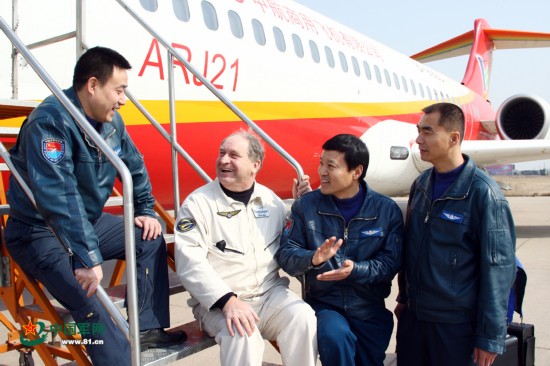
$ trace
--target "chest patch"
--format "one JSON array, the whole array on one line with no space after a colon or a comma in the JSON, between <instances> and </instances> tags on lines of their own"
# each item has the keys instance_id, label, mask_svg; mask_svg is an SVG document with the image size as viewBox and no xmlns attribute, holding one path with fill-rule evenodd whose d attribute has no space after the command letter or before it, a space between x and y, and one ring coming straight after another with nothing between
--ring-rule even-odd
<instances>
[{"instance_id":1,"label":"chest patch","mask_svg":"<svg viewBox=\"0 0 550 366\"><path fill-rule=\"evenodd\" d=\"M225 217L229 219L237 215L242 210L235 210L231 211L217 212L217 216L218 215Z\"/></svg>"},{"instance_id":2,"label":"chest patch","mask_svg":"<svg viewBox=\"0 0 550 366\"><path fill-rule=\"evenodd\" d=\"M444 210L440 216L440 218L457 223L462 223L463 221L463 215L458 214L447 211Z\"/></svg>"},{"instance_id":3,"label":"chest patch","mask_svg":"<svg viewBox=\"0 0 550 366\"><path fill-rule=\"evenodd\" d=\"M65 154L65 141L61 139L50 138L42 140L42 154L45 159L51 163L56 164L64 158Z\"/></svg>"},{"instance_id":4,"label":"chest patch","mask_svg":"<svg viewBox=\"0 0 550 366\"><path fill-rule=\"evenodd\" d=\"M383 237L384 235L383 229L380 227L381 228L377 228L361 231L360 237Z\"/></svg>"}]
</instances>

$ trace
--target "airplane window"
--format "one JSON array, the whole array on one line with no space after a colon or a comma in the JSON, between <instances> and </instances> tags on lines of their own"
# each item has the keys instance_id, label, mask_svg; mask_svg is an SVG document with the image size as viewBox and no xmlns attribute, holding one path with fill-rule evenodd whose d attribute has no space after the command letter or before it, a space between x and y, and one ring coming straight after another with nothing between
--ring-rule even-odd
<instances>
[{"instance_id":1,"label":"airplane window","mask_svg":"<svg viewBox=\"0 0 550 366\"><path fill-rule=\"evenodd\" d=\"M283 33L282 33L281 29L277 27L273 27L273 32L275 39L276 46L279 51L284 52L286 51L286 44Z\"/></svg>"},{"instance_id":2,"label":"airplane window","mask_svg":"<svg viewBox=\"0 0 550 366\"><path fill-rule=\"evenodd\" d=\"M353 55L351 58L354 71L354 72L356 76L360 76L360 68L359 64L357 60Z\"/></svg>"},{"instance_id":3,"label":"airplane window","mask_svg":"<svg viewBox=\"0 0 550 366\"><path fill-rule=\"evenodd\" d=\"M410 83L413 94L414 95L418 94L417 93L415 84L413 79L410 79Z\"/></svg>"},{"instance_id":4,"label":"airplane window","mask_svg":"<svg viewBox=\"0 0 550 366\"><path fill-rule=\"evenodd\" d=\"M368 80L371 80L372 78L372 76L369 64L365 61L363 61L363 67Z\"/></svg>"},{"instance_id":5,"label":"airplane window","mask_svg":"<svg viewBox=\"0 0 550 366\"><path fill-rule=\"evenodd\" d=\"M400 84L398 75L394 72L393 74L394 80L394 85L395 85L397 90L400 90Z\"/></svg>"},{"instance_id":6,"label":"airplane window","mask_svg":"<svg viewBox=\"0 0 550 366\"><path fill-rule=\"evenodd\" d=\"M311 55L314 62L319 63L320 61L320 54L318 48L318 47L314 41L310 40L309 43Z\"/></svg>"},{"instance_id":7,"label":"airplane window","mask_svg":"<svg viewBox=\"0 0 550 366\"><path fill-rule=\"evenodd\" d=\"M295 34L292 34L292 38L295 52L296 54L299 58L303 58L304 56L304 51L303 46L301 40L299 36Z\"/></svg>"},{"instance_id":8,"label":"airplane window","mask_svg":"<svg viewBox=\"0 0 550 366\"><path fill-rule=\"evenodd\" d=\"M188 3L188 0L172 0L172 4L174 13L179 20L181 21L188 22L190 19L190 15Z\"/></svg>"},{"instance_id":9,"label":"airplane window","mask_svg":"<svg viewBox=\"0 0 550 366\"><path fill-rule=\"evenodd\" d=\"M391 85L391 77L387 69L384 69L384 74L387 86L391 87L392 83Z\"/></svg>"},{"instance_id":10,"label":"airplane window","mask_svg":"<svg viewBox=\"0 0 550 366\"><path fill-rule=\"evenodd\" d=\"M439 96L436 90L434 89L433 91L435 99L437 100L435 101L439 101Z\"/></svg>"},{"instance_id":11,"label":"airplane window","mask_svg":"<svg viewBox=\"0 0 550 366\"><path fill-rule=\"evenodd\" d=\"M140 0L140 2L142 6L145 10L153 12L157 11L158 7L158 3L157 0Z\"/></svg>"},{"instance_id":12,"label":"airplane window","mask_svg":"<svg viewBox=\"0 0 550 366\"><path fill-rule=\"evenodd\" d=\"M210 2L203 0L201 4L203 15L204 22L208 29L213 30L217 30L219 26L216 11L214 7Z\"/></svg>"},{"instance_id":13,"label":"airplane window","mask_svg":"<svg viewBox=\"0 0 550 366\"><path fill-rule=\"evenodd\" d=\"M347 73L349 68L348 67L347 59L346 58L343 52L339 51L339 58L342 70Z\"/></svg>"},{"instance_id":14,"label":"airplane window","mask_svg":"<svg viewBox=\"0 0 550 366\"><path fill-rule=\"evenodd\" d=\"M230 10L228 12L228 16L232 33L236 38L242 39L244 35L244 32L240 16L234 11Z\"/></svg>"},{"instance_id":15,"label":"airplane window","mask_svg":"<svg viewBox=\"0 0 550 366\"><path fill-rule=\"evenodd\" d=\"M424 90L422 84L418 83L420 84L418 84L420 92L422 98L426 97L425 96Z\"/></svg>"},{"instance_id":16,"label":"airplane window","mask_svg":"<svg viewBox=\"0 0 550 366\"><path fill-rule=\"evenodd\" d=\"M266 44L266 39L264 29L262 23L256 19L252 19L252 25L253 29L254 37L257 43L257 44L262 45L262 46Z\"/></svg>"},{"instance_id":17,"label":"airplane window","mask_svg":"<svg viewBox=\"0 0 550 366\"><path fill-rule=\"evenodd\" d=\"M403 75L401 78L404 91L407 92L408 92L408 86L407 81Z\"/></svg>"},{"instance_id":18,"label":"airplane window","mask_svg":"<svg viewBox=\"0 0 550 366\"><path fill-rule=\"evenodd\" d=\"M332 68L336 67L335 66L335 62L333 54L331 49L327 46L325 46L325 53L327 60L328 65Z\"/></svg>"},{"instance_id":19,"label":"airplane window","mask_svg":"<svg viewBox=\"0 0 550 366\"><path fill-rule=\"evenodd\" d=\"M428 99L430 99L431 101L432 97L431 92L429 88L430 87L426 87L427 95L428 95Z\"/></svg>"},{"instance_id":20,"label":"airplane window","mask_svg":"<svg viewBox=\"0 0 550 366\"><path fill-rule=\"evenodd\" d=\"M445 98L442 92L440 92L441 98L441 100L444 100ZM447 96L447 100L449 100L448 95Z\"/></svg>"},{"instance_id":21,"label":"airplane window","mask_svg":"<svg viewBox=\"0 0 550 366\"><path fill-rule=\"evenodd\" d=\"M377 81L380 85L382 82L382 78L380 70L378 66L376 65L374 65L375 72Z\"/></svg>"}]
</instances>

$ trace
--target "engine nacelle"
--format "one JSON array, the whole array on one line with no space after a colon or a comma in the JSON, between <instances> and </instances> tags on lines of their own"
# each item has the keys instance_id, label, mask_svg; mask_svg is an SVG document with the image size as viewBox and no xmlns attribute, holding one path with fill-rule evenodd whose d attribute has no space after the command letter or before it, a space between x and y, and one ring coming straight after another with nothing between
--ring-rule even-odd
<instances>
[{"instance_id":1,"label":"engine nacelle","mask_svg":"<svg viewBox=\"0 0 550 366\"><path fill-rule=\"evenodd\" d=\"M496 119L497 130L501 138L505 140L516 140L545 139L549 137L550 113L550 106L541 97L519 94L509 98L501 104L497 112Z\"/></svg>"}]
</instances>

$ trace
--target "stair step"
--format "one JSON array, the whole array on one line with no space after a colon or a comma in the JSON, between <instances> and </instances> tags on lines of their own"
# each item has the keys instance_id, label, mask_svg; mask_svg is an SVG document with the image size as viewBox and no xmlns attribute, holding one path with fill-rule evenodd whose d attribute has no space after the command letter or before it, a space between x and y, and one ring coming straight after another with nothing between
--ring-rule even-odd
<instances>
[{"instance_id":1,"label":"stair step","mask_svg":"<svg viewBox=\"0 0 550 366\"><path fill-rule=\"evenodd\" d=\"M164 348L156 348L141 352L141 364L150 366L155 365L166 365L183 358L208 348L216 344L215 339L202 332L197 321L194 321L174 328L169 331L182 330L187 334L187 339L184 343Z\"/></svg>"},{"instance_id":2,"label":"stair step","mask_svg":"<svg viewBox=\"0 0 550 366\"><path fill-rule=\"evenodd\" d=\"M0 119L3 119L28 116L27 115L40 103L36 102L25 101L10 99L0 99Z\"/></svg>"}]
</instances>

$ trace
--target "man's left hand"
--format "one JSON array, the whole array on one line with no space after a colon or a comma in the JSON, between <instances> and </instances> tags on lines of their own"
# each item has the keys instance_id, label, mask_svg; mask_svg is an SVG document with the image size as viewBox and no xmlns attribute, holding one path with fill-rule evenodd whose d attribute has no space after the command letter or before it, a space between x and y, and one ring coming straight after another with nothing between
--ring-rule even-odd
<instances>
[{"instance_id":1,"label":"man's left hand","mask_svg":"<svg viewBox=\"0 0 550 366\"><path fill-rule=\"evenodd\" d=\"M162 232L162 227L159 221L155 218L147 216L137 216L134 220L136 226L143 229L143 234L142 239L147 240L156 239Z\"/></svg>"},{"instance_id":2,"label":"man's left hand","mask_svg":"<svg viewBox=\"0 0 550 366\"><path fill-rule=\"evenodd\" d=\"M296 199L300 197L304 194L309 192L312 190L311 187L309 180L310 179L308 175L304 175L301 177L301 181L299 184L296 178L293 179L292 194L293 198Z\"/></svg>"},{"instance_id":3,"label":"man's left hand","mask_svg":"<svg viewBox=\"0 0 550 366\"><path fill-rule=\"evenodd\" d=\"M343 265L339 268L335 270L328 271L318 275L316 280L323 281L338 281L346 279L352 271L354 267L354 262L348 259L344 261Z\"/></svg>"},{"instance_id":4,"label":"man's left hand","mask_svg":"<svg viewBox=\"0 0 550 366\"><path fill-rule=\"evenodd\" d=\"M475 362L477 366L488 366L492 365L497 355L497 354L492 352L486 351L475 347L474 352L474 362Z\"/></svg>"}]
</instances>

